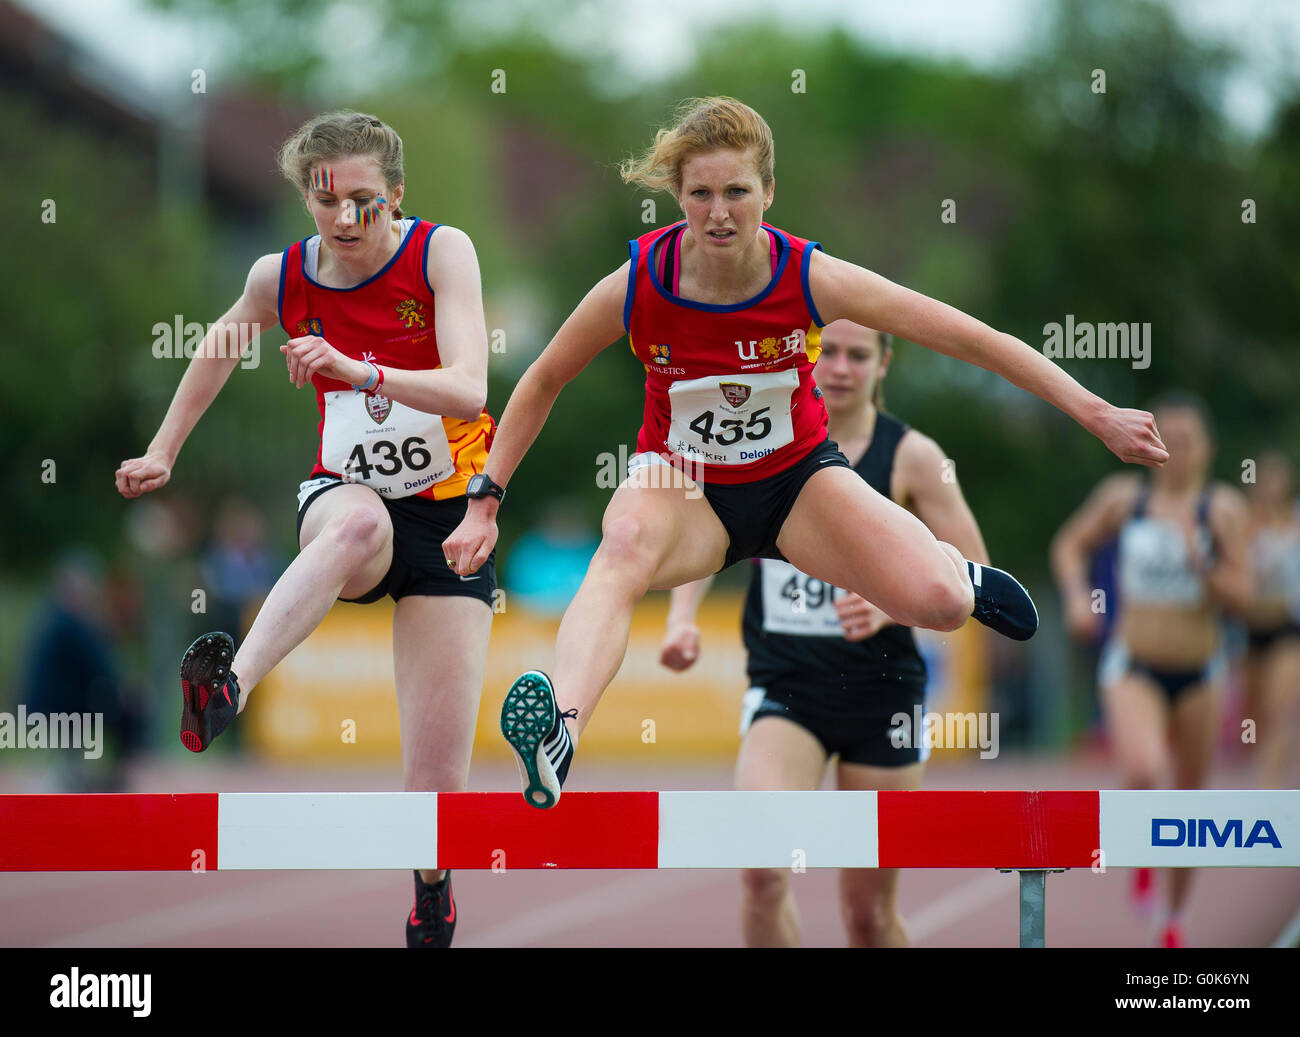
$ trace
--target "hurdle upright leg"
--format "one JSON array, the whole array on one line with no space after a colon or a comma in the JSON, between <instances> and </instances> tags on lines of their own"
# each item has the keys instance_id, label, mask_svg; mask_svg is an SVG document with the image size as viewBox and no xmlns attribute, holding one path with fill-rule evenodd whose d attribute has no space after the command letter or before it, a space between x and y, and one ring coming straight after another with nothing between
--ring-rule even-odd
<instances>
[{"instance_id":1,"label":"hurdle upright leg","mask_svg":"<svg viewBox=\"0 0 1300 1037\"><path fill-rule=\"evenodd\" d=\"M1045 948L1045 887L1046 875L1050 872L1060 873L1066 869L997 869L1005 874L1014 871L1019 875L1019 918L1020 948Z\"/></svg>"}]
</instances>

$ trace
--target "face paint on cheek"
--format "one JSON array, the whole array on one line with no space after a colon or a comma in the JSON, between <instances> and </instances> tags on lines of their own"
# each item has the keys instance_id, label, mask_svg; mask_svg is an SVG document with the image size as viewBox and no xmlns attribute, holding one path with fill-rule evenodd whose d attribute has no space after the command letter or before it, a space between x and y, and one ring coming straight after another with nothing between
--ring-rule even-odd
<instances>
[{"instance_id":1,"label":"face paint on cheek","mask_svg":"<svg viewBox=\"0 0 1300 1037\"><path fill-rule=\"evenodd\" d=\"M332 167L322 165L314 168L311 172L310 180L312 189L333 192L334 188L334 178Z\"/></svg>"},{"instance_id":2,"label":"face paint on cheek","mask_svg":"<svg viewBox=\"0 0 1300 1037\"><path fill-rule=\"evenodd\" d=\"M364 229L378 222L381 215L386 209L386 201L382 196L378 196L373 202L359 209L358 218L360 226Z\"/></svg>"}]
</instances>

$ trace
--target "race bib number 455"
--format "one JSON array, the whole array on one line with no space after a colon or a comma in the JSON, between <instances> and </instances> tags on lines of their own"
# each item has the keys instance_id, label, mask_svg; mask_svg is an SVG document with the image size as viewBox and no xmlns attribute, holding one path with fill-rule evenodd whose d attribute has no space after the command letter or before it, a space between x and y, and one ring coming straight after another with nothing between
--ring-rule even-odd
<instances>
[{"instance_id":1,"label":"race bib number 455","mask_svg":"<svg viewBox=\"0 0 1300 1037\"><path fill-rule=\"evenodd\" d=\"M382 396L368 396L350 391L325 392L325 417L322 447L322 464L327 470L338 473L346 479L369 486L384 497L395 499L413 495L449 477L455 470L441 417L416 410Z\"/></svg>"},{"instance_id":2,"label":"race bib number 455","mask_svg":"<svg viewBox=\"0 0 1300 1037\"><path fill-rule=\"evenodd\" d=\"M671 419L667 447L679 456L702 463L732 465L752 462L792 442L791 400L798 383L798 370L789 369L778 372L708 377L674 382L669 389Z\"/></svg>"}]
</instances>

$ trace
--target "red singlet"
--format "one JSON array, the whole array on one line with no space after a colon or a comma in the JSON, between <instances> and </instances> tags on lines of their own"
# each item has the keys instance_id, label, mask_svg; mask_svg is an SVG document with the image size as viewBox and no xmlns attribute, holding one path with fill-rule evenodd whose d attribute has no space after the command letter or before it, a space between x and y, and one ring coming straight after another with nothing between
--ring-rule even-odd
<instances>
[{"instance_id":1,"label":"red singlet","mask_svg":"<svg viewBox=\"0 0 1300 1037\"><path fill-rule=\"evenodd\" d=\"M821 246L763 223L779 254L770 284L754 298L738 304L719 305L694 302L674 295L662 284L660 247L682 222L629 241L631 260L624 315L632 350L646 368L646 401L637 451L653 451L686 468L695 478L722 484L750 482L770 476L801 460L826 438L828 414L811 376L820 351L821 321L807 287L811 252Z\"/></svg>"},{"instance_id":2,"label":"red singlet","mask_svg":"<svg viewBox=\"0 0 1300 1037\"><path fill-rule=\"evenodd\" d=\"M293 244L283 254L278 306L281 325L291 337L316 333L349 358L371 361L387 370L427 370L441 367L435 332L434 294L426 276L428 246L437 225L411 218L396 253L384 268L366 281L347 290L323 286L311 276L320 247L318 235ZM370 486L387 499L416 495L434 499L462 496L469 477L482 471L496 426L485 410L474 422L427 414L380 395L356 394L349 384L315 374L312 379L321 416L317 456L311 477L327 474L341 476L344 467L351 468L353 480Z\"/></svg>"}]
</instances>

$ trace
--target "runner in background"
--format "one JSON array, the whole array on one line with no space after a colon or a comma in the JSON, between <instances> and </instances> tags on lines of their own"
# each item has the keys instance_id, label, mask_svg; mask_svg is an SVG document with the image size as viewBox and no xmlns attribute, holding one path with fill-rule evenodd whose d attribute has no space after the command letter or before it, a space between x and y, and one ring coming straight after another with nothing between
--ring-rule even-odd
<instances>
[{"instance_id":1,"label":"runner in background","mask_svg":"<svg viewBox=\"0 0 1300 1037\"><path fill-rule=\"evenodd\" d=\"M1118 614L1100 660L1097 677L1110 742L1127 789L1199 789L1207 785L1221 714L1226 664L1220 612L1245 613L1251 592L1246 499L1228 484L1208 482L1213 445L1209 414L1198 397L1171 391L1153 404L1157 426L1169 449L1169 461L1149 479L1121 472L1104 479L1055 537L1051 551L1053 569L1060 588L1068 628L1075 637L1090 638L1103 611L1115 607L1087 585L1087 560L1094 547L1118 535ZM1158 943L1171 948L1184 945L1184 914L1194 869L1169 869L1164 909L1157 917ZM1147 912L1155 902L1154 876L1149 869L1134 869L1132 895L1138 909Z\"/></svg>"},{"instance_id":2,"label":"runner in background","mask_svg":"<svg viewBox=\"0 0 1300 1037\"><path fill-rule=\"evenodd\" d=\"M820 788L827 763L836 755L835 786L842 790L918 789L928 753L922 738L896 745L891 718L924 705L926 670L912 633L865 599L805 575L783 560L754 559L742 623L750 688L746 692L736 784L742 790L810 790ZM840 445L853 470L877 492L916 515L939 540L953 544L966 557L987 565L987 554L979 528L964 499L944 451L934 441L883 410L883 384L893 354L888 336L840 319L824 327L816 380L829 414L828 435ZM898 869L842 869L839 884L842 915L850 946L906 946L909 940L897 907ZM801 931L788 869L749 869L742 872L742 930L748 947L798 946ZM694 664L701 649L695 614L713 578L708 578L673 589L661 662L679 672Z\"/></svg>"},{"instance_id":3,"label":"runner in background","mask_svg":"<svg viewBox=\"0 0 1300 1037\"><path fill-rule=\"evenodd\" d=\"M1256 721L1260 786L1266 788L1296 787L1293 767L1300 744L1300 534L1300 513L1294 496L1293 467L1285 455L1272 450L1259 458L1255 484L1249 488L1251 552L1256 592L1247 615L1248 641L1245 670L1246 684L1245 717Z\"/></svg>"}]
</instances>

